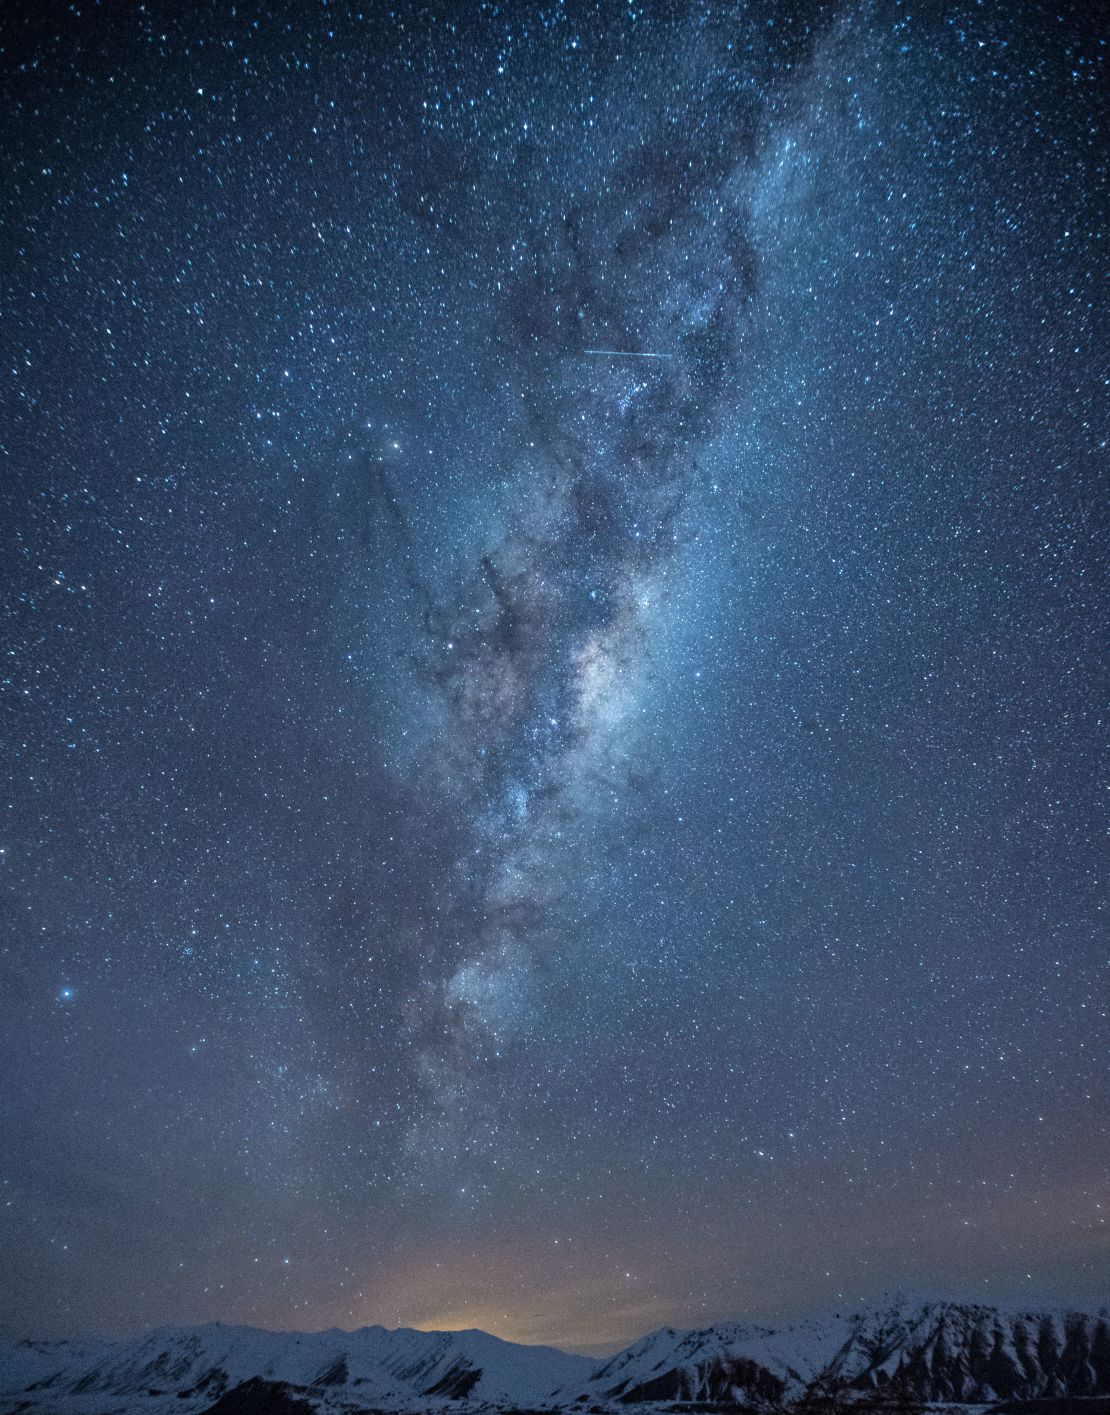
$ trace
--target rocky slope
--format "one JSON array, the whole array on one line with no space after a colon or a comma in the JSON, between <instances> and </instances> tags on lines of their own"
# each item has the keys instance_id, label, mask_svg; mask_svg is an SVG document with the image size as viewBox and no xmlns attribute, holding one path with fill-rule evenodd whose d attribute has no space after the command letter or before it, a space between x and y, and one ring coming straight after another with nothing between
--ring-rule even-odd
<instances>
[{"instance_id":1,"label":"rocky slope","mask_svg":"<svg viewBox=\"0 0 1110 1415\"><path fill-rule=\"evenodd\" d=\"M727 1325L687 1333L667 1329L651 1334L599 1367L586 1387L592 1398L619 1402L660 1401L734 1402L765 1407L795 1406L822 1401L984 1404L1010 1400L1110 1396L1110 1318L1105 1314L1004 1312L976 1304L896 1302L865 1310L840 1312L779 1329Z\"/></svg>"}]
</instances>

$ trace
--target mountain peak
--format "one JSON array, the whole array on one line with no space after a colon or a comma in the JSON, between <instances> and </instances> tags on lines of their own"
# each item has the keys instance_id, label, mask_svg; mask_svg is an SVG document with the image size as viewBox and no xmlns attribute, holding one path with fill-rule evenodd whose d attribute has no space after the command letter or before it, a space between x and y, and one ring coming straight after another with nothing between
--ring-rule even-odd
<instances>
[{"instance_id":1,"label":"mountain peak","mask_svg":"<svg viewBox=\"0 0 1110 1415\"><path fill-rule=\"evenodd\" d=\"M0 1408L32 1415L86 1415L108 1403L117 1415L196 1415L272 1405L324 1415L356 1415L366 1409L416 1415L463 1405L533 1410L673 1402L789 1413L834 1399L866 1411L873 1407L957 1406L1110 1396L1110 1318L1102 1311L1004 1309L973 1300L896 1292L787 1325L719 1324L690 1331L664 1325L602 1362L545 1347L516 1345L475 1328L447 1333L368 1326L352 1331L278 1332L218 1323L157 1329L120 1341L68 1342L0 1340Z\"/></svg>"}]
</instances>

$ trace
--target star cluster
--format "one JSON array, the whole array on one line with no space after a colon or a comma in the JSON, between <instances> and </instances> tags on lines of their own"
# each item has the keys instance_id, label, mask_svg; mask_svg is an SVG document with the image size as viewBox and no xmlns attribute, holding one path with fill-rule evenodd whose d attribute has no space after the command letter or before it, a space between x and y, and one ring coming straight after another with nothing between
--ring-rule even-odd
<instances>
[{"instance_id":1,"label":"star cluster","mask_svg":"<svg viewBox=\"0 0 1110 1415\"><path fill-rule=\"evenodd\" d=\"M659 1324L794 1313L896 1284L1005 1295L1106 1295L1107 945L1098 838L1105 757L1105 330L1097 325L1105 192L1104 43L1071 8L984 4L468 3L14 7L2 19L6 372L2 429L5 786L2 830L3 1321L35 1332L215 1318L282 1325L480 1325L505 1336L602 1349Z\"/></svg>"}]
</instances>

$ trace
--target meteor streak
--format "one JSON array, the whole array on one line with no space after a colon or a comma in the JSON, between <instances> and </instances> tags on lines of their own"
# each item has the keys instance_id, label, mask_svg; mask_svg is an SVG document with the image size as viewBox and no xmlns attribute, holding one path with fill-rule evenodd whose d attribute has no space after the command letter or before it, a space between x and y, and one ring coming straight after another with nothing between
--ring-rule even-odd
<instances>
[{"instance_id":1,"label":"meteor streak","mask_svg":"<svg viewBox=\"0 0 1110 1415\"><path fill-rule=\"evenodd\" d=\"M596 349L587 349L582 352L590 356L625 357L668 360L673 358L672 354L666 353Z\"/></svg>"}]
</instances>

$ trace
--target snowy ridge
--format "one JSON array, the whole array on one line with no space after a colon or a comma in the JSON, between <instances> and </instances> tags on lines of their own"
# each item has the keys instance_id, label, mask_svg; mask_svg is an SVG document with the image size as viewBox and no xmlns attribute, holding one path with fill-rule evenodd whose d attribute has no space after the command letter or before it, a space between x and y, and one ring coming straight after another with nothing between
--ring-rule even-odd
<instances>
[{"instance_id":1,"label":"snowy ridge","mask_svg":"<svg viewBox=\"0 0 1110 1415\"><path fill-rule=\"evenodd\" d=\"M620 1402L661 1401L733 1402L765 1408L782 1408L824 1397L866 1403L882 1396L926 1403L984 1403L1064 1397L1110 1396L1110 1319L1105 1312L1095 1315L1065 1311L1007 1312L978 1304L893 1298L861 1311L845 1310L777 1329L724 1324L691 1333L665 1328L642 1339L597 1369L587 1389L596 1398Z\"/></svg>"},{"instance_id":2,"label":"snowy ridge","mask_svg":"<svg viewBox=\"0 0 1110 1415\"><path fill-rule=\"evenodd\" d=\"M194 1328L162 1329L125 1341L96 1343L4 1342L0 1349L0 1411L26 1410L72 1412L142 1409L150 1415L173 1409L184 1415L210 1408L225 1393L253 1378L314 1391L327 1408L431 1409L440 1404L451 1408L464 1399L475 1405L550 1404L555 1390L588 1379L596 1362L550 1348L515 1345L480 1331L441 1333L368 1327L352 1332L285 1333L214 1324ZM354 1405L335 1404L329 1397L341 1395Z\"/></svg>"},{"instance_id":3,"label":"snowy ridge","mask_svg":"<svg viewBox=\"0 0 1110 1415\"><path fill-rule=\"evenodd\" d=\"M440 1333L370 1327L351 1332L288 1333L215 1325L160 1330L122 1341L37 1342L0 1337L0 1415L169 1415L247 1415L353 1415L363 1411L428 1412L483 1408L555 1410L694 1402L769 1412L852 1406L909 1410L927 1405L982 1406L1008 1401L1104 1398L1110 1411L1110 1313L1004 1311L973 1303L895 1298L777 1328L727 1323L689 1332L662 1327L602 1363L549 1348L514 1345L479 1331Z\"/></svg>"}]
</instances>

